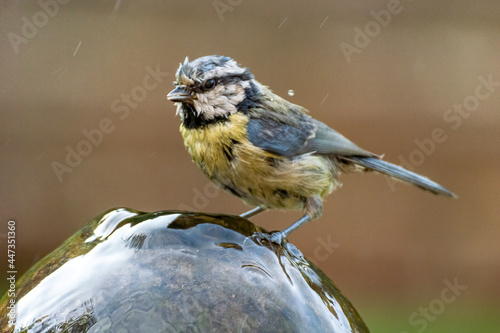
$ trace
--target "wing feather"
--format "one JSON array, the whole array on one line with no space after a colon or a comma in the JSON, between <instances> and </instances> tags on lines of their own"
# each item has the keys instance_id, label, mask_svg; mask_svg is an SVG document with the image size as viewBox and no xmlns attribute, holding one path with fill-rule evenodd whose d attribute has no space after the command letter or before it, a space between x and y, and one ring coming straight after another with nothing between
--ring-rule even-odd
<instances>
[{"instance_id":1,"label":"wing feather","mask_svg":"<svg viewBox=\"0 0 500 333\"><path fill-rule=\"evenodd\" d=\"M359 147L336 131L330 128L326 125L312 118L305 114L300 114L300 121L288 122L282 121L276 117L250 117L247 129L248 137L249 141L256 146L266 151L283 156L291 157L309 153L313 153L327 155L352 156L377 157L377 156Z\"/></svg>"}]
</instances>

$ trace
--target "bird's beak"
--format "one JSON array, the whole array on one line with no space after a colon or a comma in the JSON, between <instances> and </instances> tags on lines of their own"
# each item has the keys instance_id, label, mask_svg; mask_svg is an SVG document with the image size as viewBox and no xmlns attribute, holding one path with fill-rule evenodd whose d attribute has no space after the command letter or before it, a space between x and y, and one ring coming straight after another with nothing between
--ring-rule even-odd
<instances>
[{"instance_id":1,"label":"bird's beak","mask_svg":"<svg viewBox=\"0 0 500 333\"><path fill-rule=\"evenodd\" d=\"M178 86L167 95L167 99L173 102L190 102L192 101L192 97L190 92L186 87L182 86Z\"/></svg>"}]
</instances>

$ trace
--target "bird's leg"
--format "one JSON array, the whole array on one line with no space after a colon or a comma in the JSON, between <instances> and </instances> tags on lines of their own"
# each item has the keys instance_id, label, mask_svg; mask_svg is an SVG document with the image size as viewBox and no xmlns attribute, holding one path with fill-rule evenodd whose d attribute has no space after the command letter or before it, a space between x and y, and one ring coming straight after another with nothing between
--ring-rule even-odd
<instances>
[{"instance_id":1,"label":"bird's leg","mask_svg":"<svg viewBox=\"0 0 500 333\"><path fill-rule=\"evenodd\" d=\"M290 233L308 222L312 220L311 219L310 216L306 215L303 216L289 227L283 231L282 232L278 232L276 233L280 233L283 238L287 238Z\"/></svg>"},{"instance_id":2,"label":"bird's leg","mask_svg":"<svg viewBox=\"0 0 500 333\"><path fill-rule=\"evenodd\" d=\"M247 218L247 219L262 212L266 210L267 209L259 206L255 208L240 215L240 217Z\"/></svg>"},{"instance_id":3,"label":"bird's leg","mask_svg":"<svg viewBox=\"0 0 500 333\"><path fill-rule=\"evenodd\" d=\"M305 199L304 209L305 215L298 220L289 227L280 233L282 238L286 238L292 232L308 222L315 219L319 218L322 214L323 210L323 206L322 201L320 197L311 197Z\"/></svg>"},{"instance_id":4,"label":"bird's leg","mask_svg":"<svg viewBox=\"0 0 500 333\"><path fill-rule=\"evenodd\" d=\"M282 232L278 231L270 233L272 234L258 232L254 234L255 239L261 244L262 240L266 240L274 243L282 245L290 233L297 229L308 222L318 218L322 215L323 210L323 206L321 197L311 197L305 199L304 204L304 211L305 215ZM244 214L250 214L255 211L254 215L259 212L256 208Z\"/></svg>"}]
</instances>

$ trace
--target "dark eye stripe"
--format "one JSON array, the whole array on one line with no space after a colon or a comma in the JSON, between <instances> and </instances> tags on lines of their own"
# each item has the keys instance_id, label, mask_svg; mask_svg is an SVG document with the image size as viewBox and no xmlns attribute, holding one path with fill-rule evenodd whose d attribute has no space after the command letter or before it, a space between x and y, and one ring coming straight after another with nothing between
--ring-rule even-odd
<instances>
[{"instance_id":1,"label":"dark eye stripe","mask_svg":"<svg viewBox=\"0 0 500 333\"><path fill-rule=\"evenodd\" d=\"M217 83L220 84L227 84L239 82L244 81L248 81L252 79L253 79L253 75L248 71L246 71L240 74L230 75L229 75L216 78Z\"/></svg>"},{"instance_id":2,"label":"dark eye stripe","mask_svg":"<svg viewBox=\"0 0 500 333\"><path fill-rule=\"evenodd\" d=\"M240 74L236 74L217 77L212 78L216 81L216 85L227 85L249 80L253 79L253 74L246 70L246 71ZM213 87L209 89L207 89L203 86L206 81L200 82L201 81L196 81L195 85L191 88L193 91L198 93L207 91L213 89Z\"/></svg>"}]
</instances>

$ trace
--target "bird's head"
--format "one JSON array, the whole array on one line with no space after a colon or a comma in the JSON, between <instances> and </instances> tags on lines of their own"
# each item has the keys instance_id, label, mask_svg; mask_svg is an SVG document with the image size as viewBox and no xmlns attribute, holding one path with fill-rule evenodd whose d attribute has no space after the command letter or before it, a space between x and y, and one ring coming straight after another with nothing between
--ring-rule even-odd
<instances>
[{"instance_id":1,"label":"bird's head","mask_svg":"<svg viewBox=\"0 0 500 333\"><path fill-rule=\"evenodd\" d=\"M216 121L220 119L224 119L246 107L249 102L259 93L252 74L246 68L242 67L231 58L217 55L212 55L199 58L189 63L188 57L180 66L176 73L175 89L167 95L167 99L177 104L177 111L181 116L184 122L188 121L203 124Z\"/></svg>"}]
</instances>

